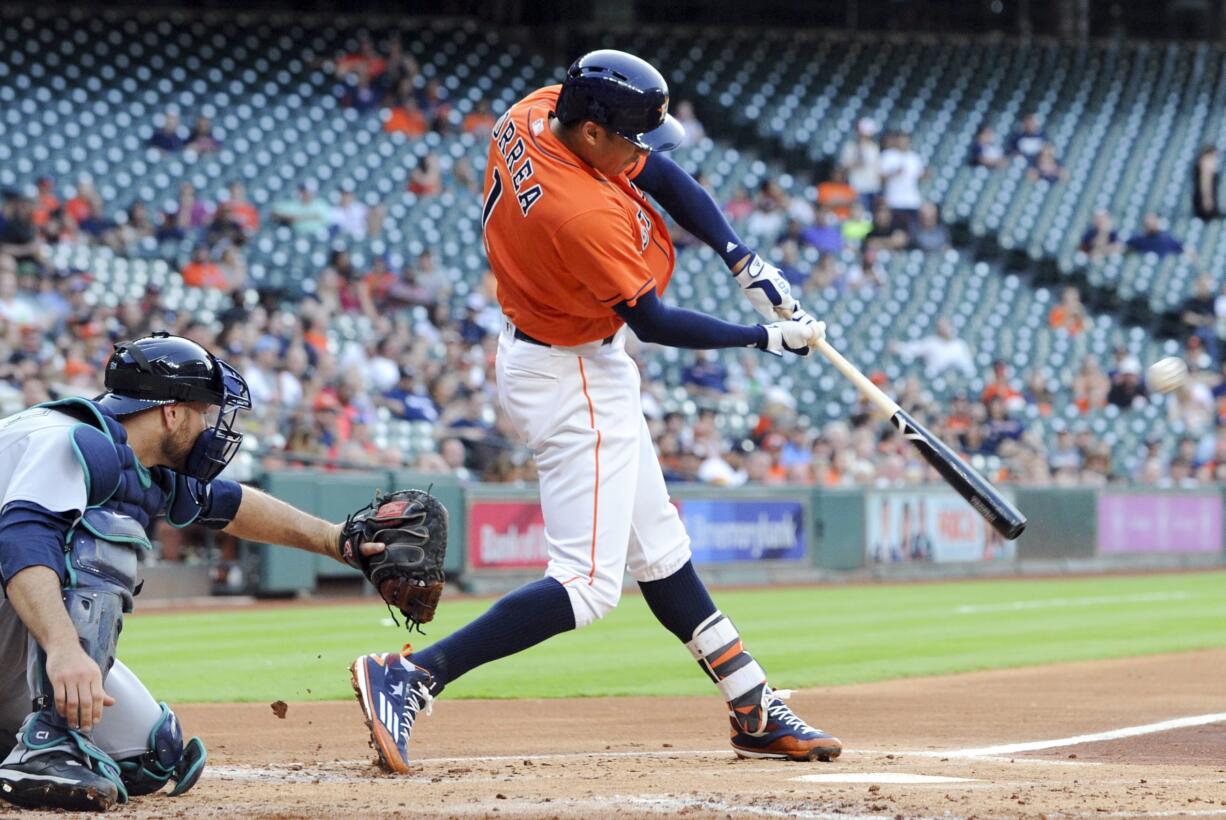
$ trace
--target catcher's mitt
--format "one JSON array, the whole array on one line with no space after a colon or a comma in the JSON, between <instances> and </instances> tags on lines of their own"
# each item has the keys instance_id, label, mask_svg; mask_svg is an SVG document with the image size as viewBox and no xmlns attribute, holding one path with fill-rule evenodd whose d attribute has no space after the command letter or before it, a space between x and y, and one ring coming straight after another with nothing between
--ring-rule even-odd
<instances>
[{"instance_id":1,"label":"catcher's mitt","mask_svg":"<svg viewBox=\"0 0 1226 820\"><path fill-rule=\"evenodd\" d=\"M410 489L387 494L376 493L373 502L348 517L341 532L339 550L342 559L362 572L375 587L389 607L395 606L404 616L410 629L432 620L444 586L443 561L447 544L448 516L446 508L427 491ZM370 556L361 554L360 545L367 542L379 542L385 545L384 551Z\"/></svg>"}]
</instances>

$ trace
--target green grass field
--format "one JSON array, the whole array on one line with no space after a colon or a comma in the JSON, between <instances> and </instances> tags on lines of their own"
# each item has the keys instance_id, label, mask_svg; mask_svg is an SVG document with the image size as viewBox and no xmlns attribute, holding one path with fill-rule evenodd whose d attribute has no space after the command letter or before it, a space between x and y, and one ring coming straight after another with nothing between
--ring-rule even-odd
<instances>
[{"instance_id":1,"label":"green grass field","mask_svg":"<svg viewBox=\"0 0 1226 820\"><path fill-rule=\"evenodd\" d=\"M1126 577L989 581L716 591L716 602L729 614L778 687L792 688L1226 646L1226 572ZM391 626L385 610L375 603L359 606L328 606L129 616L120 643L120 656L158 697L173 702L339 699L352 696L346 666L360 653L397 649L407 636L404 629ZM640 597L629 594L610 616L585 630L562 635L524 653L478 669L448 687L449 698L541 698L578 696L707 694L711 689L682 646L656 623ZM444 636L486 610L490 601L445 599L427 637L413 635L419 647Z\"/></svg>"}]
</instances>

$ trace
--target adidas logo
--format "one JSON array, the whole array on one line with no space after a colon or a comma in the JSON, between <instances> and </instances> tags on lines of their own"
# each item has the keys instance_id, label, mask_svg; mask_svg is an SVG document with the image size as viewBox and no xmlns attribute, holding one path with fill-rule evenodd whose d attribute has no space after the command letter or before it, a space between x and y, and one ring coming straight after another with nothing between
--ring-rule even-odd
<instances>
[{"instance_id":1,"label":"adidas logo","mask_svg":"<svg viewBox=\"0 0 1226 820\"><path fill-rule=\"evenodd\" d=\"M379 692L379 714L381 723L388 729L394 740L398 743L400 742L400 720L397 711L392 703L383 692Z\"/></svg>"}]
</instances>

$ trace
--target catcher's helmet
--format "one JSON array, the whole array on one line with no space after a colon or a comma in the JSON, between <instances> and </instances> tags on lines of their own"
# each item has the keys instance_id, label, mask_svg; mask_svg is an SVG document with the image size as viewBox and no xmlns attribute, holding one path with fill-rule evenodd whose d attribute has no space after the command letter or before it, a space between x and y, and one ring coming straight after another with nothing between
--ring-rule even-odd
<instances>
[{"instance_id":1,"label":"catcher's helmet","mask_svg":"<svg viewBox=\"0 0 1226 820\"><path fill-rule=\"evenodd\" d=\"M238 371L191 340L161 331L139 339L117 344L105 368L105 384L107 392L96 398L96 402L120 417L174 402L199 402L219 408L210 426L201 434L188 458L185 473L206 482L217 476L237 452L243 436L233 430L237 410L252 407L247 384Z\"/></svg>"},{"instance_id":2,"label":"catcher's helmet","mask_svg":"<svg viewBox=\"0 0 1226 820\"><path fill-rule=\"evenodd\" d=\"M614 50L599 50L583 55L570 66L557 101L555 113L563 124L569 125L584 120L591 120L614 131L639 147L653 151L669 151L679 146L684 135L684 126L668 113L669 92L667 83L659 72L644 60L625 52Z\"/></svg>"}]
</instances>

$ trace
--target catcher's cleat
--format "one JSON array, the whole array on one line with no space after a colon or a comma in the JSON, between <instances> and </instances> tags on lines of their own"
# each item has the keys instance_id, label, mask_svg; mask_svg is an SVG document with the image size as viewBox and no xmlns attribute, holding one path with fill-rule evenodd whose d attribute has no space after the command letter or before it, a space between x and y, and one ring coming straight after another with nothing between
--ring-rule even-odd
<instances>
[{"instance_id":1,"label":"catcher's cleat","mask_svg":"<svg viewBox=\"0 0 1226 820\"><path fill-rule=\"evenodd\" d=\"M430 691L432 676L428 671L411 663L407 646L403 653L380 653L365 655L354 661L350 668L354 690L371 734L371 745L376 750L380 766L390 772L404 774L410 772L408 746L416 716L424 709L427 715L431 713L433 696Z\"/></svg>"},{"instance_id":2,"label":"catcher's cleat","mask_svg":"<svg viewBox=\"0 0 1226 820\"><path fill-rule=\"evenodd\" d=\"M740 758L774 758L798 761L830 761L839 756L843 746L838 739L805 723L783 701L792 693L788 690L772 690L763 683L761 689L756 688L742 698L730 703L731 745ZM737 703L756 693L760 699L755 704Z\"/></svg>"},{"instance_id":3,"label":"catcher's cleat","mask_svg":"<svg viewBox=\"0 0 1226 820\"><path fill-rule=\"evenodd\" d=\"M0 796L18 806L35 809L60 809L76 811L106 811L118 802L118 790L113 782L93 771L68 752L52 751L18 762L8 764L0 768Z\"/></svg>"}]
</instances>

